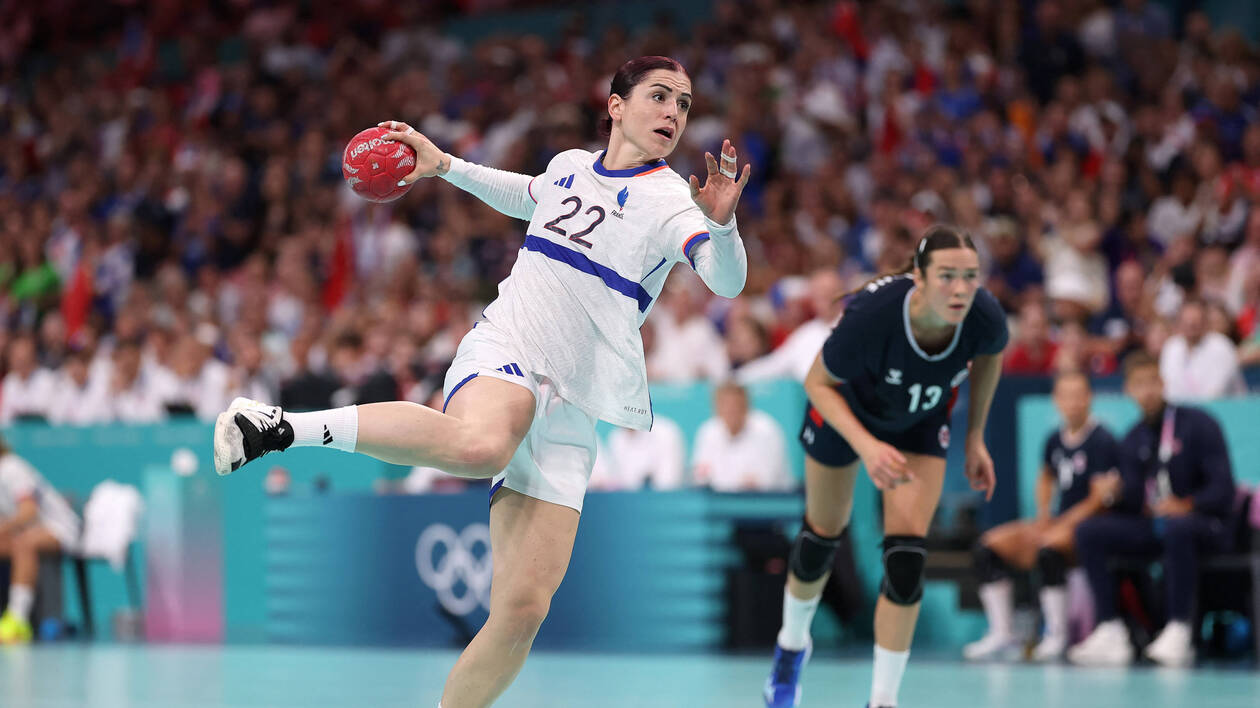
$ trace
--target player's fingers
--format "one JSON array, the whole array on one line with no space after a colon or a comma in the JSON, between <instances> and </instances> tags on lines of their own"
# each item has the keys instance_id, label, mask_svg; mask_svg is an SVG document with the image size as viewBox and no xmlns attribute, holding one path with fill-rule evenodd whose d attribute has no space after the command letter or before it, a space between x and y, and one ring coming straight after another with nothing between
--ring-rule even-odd
<instances>
[{"instance_id":1,"label":"player's fingers","mask_svg":"<svg viewBox=\"0 0 1260 708\"><path fill-rule=\"evenodd\" d=\"M717 163L712 153L706 152L705 157L707 172L710 177L714 175L718 172L718 168Z\"/></svg>"},{"instance_id":2,"label":"player's fingers","mask_svg":"<svg viewBox=\"0 0 1260 708\"><path fill-rule=\"evenodd\" d=\"M391 120L389 121L384 121L377 124L377 127L386 127L390 130L405 133L410 133L415 132L413 128L404 122L400 121Z\"/></svg>"},{"instance_id":3,"label":"player's fingers","mask_svg":"<svg viewBox=\"0 0 1260 708\"><path fill-rule=\"evenodd\" d=\"M738 181L737 186L741 193L748 182L750 177L751 169L751 163L746 163L743 168L742 172Z\"/></svg>"},{"instance_id":4,"label":"player's fingers","mask_svg":"<svg viewBox=\"0 0 1260 708\"><path fill-rule=\"evenodd\" d=\"M700 194L700 188L699 181L695 175L690 175L688 180L691 197L694 199Z\"/></svg>"}]
</instances>

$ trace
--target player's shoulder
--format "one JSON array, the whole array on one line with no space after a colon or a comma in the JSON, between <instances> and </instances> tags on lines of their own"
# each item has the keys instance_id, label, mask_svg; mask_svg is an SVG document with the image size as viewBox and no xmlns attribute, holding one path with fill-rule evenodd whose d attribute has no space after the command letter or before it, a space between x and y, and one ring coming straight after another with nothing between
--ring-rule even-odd
<instances>
[{"instance_id":1,"label":"player's shoulder","mask_svg":"<svg viewBox=\"0 0 1260 708\"><path fill-rule=\"evenodd\" d=\"M914 286L912 277L908 274L896 274L879 277L869 282L850 295L845 305L845 316L852 314L868 317L874 315L891 317L891 313L900 311L904 304L906 295Z\"/></svg>"},{"instance_id":2,"label":"player's shoulder","mask_svg":"<svg viewBox=\"0 0 1260 708\"><path fill-rule=\"evenodd\" d=\"M1104 425L1098 422L1088 438L1089 443L1093 445L1114 446L1117 442L1113 433Z\"/></svg>"},{"instance_id":3,"label":"player's shoulder","mask_svg":"<svg viewBox=\"0 0 1260 708\"><path fill-rule=\"evenodd\" d=\"M596 154L584 149L568 149L560 152L553 156L548 164L547 171L550 172L561 169L573 169L581 167L590 167L596 161Z\"/></svg>"},{"instance_id":4,"label":"player's shoulder","mask_svg":"<svg viewBox=\"0 0 1260 708\"><path fill-rule=\"evenodd\" d=\"M1045 439L1045 445L1046 453L1053 449L1062 446L1061 429L1056 428L1047 435Z\"/></svg>"}]
</instances>

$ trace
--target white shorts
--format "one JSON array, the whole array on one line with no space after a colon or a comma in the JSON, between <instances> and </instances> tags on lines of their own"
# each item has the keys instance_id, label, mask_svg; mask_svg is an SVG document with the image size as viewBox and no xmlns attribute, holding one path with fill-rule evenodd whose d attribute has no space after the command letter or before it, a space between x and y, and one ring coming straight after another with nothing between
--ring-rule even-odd
<instances>
[{"instance_id":1,"label":"white shorts","mask_svg":"<svg viewBox=\"0 0 1260 708\"><path fill-rule=\"evenodd\" d=\"M561 397L551 379L532 372L506 336L487 321L481 321L461 342L446 376L444 386L444 409L458 389L475 377L487 376L519 385L533 392L536 408L532 424L506 468L492 479L491 497L502 486L534 498L572 508L580 512L596 454L596 419Z\"/></svg>"}]
</instances>

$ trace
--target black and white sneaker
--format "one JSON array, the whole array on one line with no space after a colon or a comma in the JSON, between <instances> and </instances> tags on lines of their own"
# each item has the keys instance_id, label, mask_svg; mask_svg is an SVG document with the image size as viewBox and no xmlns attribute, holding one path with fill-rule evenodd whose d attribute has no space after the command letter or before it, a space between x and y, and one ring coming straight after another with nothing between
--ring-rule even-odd
<instances>
[{"instance_id":1,"label":"black and white sneaker","mask_svg":"<svg viewBox=\"0 0 1260 708\"><path fill-rule=\"evenodd\" d=\"M281 408L238 396L216 420L213 443L214 463L217 474L227 475L249 462L267 453L284 450L292 444L294 437L292 425L283 418L283 412Z\"/></svg>"}]
</instances>

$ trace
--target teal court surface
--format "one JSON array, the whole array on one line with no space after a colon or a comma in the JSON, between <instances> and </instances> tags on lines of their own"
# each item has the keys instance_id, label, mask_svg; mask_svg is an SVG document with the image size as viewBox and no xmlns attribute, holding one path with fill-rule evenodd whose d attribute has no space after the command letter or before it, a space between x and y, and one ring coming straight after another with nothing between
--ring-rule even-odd
<instances>
[{"instance_id":1,"label":"teal court surface","mask_svg":"<svg viewBox=\"0 0 1260 708\"><path fill-rule=\"evenodd\" d=\"M455 653L440 651L243 646L65 645L0 648L0 707L20 708L434 708ZM1251 669L1177 671L1145 667L1121 670L1003 664L970 665L952 660L912 661L901 694L901 708L1109 708L1127 706L1146 708L1255 708L1260 705L1260 674ZM760 689L769 665L768 657L671 654L666 655L548 653L535 654L497 708L728 708L761 706ZM821 657L807 667L803 708L863 708L871 669L869 661Z\"/></svg>"}]
</instances>

